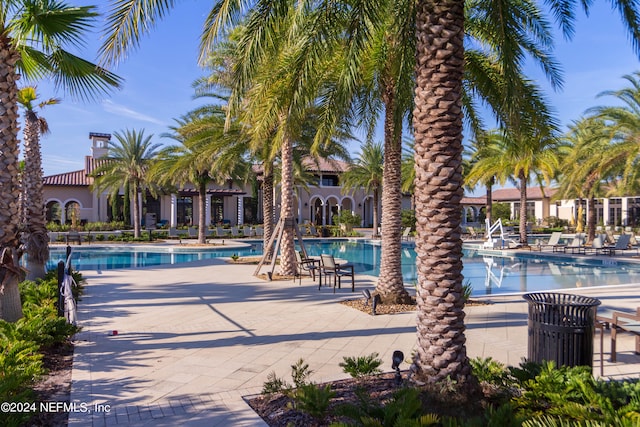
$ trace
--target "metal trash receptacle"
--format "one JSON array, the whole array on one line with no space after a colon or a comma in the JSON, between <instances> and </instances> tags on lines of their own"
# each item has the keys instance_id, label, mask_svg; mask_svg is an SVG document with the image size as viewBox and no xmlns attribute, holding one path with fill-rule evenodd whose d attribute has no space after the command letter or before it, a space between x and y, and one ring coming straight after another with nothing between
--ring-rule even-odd
<instances>
[{"instance_id":1,"label":"metal trash receptacle","mask_svg":"<svg viewBox=\"0 0 640 427\"><path fill-rule=\"evenodd\" d=\"M540 363L545 360L555 362L556 366L593 366L593 361L595 322L597 307L601 303L598 299L577 295L569 294L540 292L522 295L529 305L528 328L528 361Z\"/></svg>"}]
</instances>

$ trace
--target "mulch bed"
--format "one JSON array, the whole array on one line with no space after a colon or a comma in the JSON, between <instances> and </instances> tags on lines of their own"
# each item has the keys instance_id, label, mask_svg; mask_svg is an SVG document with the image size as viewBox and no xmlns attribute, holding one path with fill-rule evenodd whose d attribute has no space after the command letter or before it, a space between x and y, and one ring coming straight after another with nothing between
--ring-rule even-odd
<instances>
[{"instance_id":1,"label":"mulch bed","mask_svg":"<svg viewBox=\"0 0 640 427\"><path fill-rule=\"evenodd\" d=\"M43 402L70 402L72 371L74 347L71 341L63 344L51 347L44 350L43 364L48 373L33 387L36 396L34 400L36 403ZM68 423L68 412L46 412L36 414L24 425L32 427L37 427L66 426Z\"/></svg>"}]
</instances>

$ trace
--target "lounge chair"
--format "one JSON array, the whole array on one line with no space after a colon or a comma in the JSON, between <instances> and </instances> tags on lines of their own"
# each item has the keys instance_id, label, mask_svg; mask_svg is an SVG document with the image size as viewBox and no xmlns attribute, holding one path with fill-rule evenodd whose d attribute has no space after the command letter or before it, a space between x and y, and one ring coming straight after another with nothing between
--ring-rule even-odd
<instances>
[{"instance_id":1,"label":"lounge chair","mask_svg":"<svg viewBox=\"0 0 640 427\"><path fill-rule=\"evenodd\" d=\"M261 238L264 237L264 231L263 227L256 226L258 227L255 227L254 235L257 237Z\"/></svg>"},{"instance_id":2,"label":"lounge chair","mask_svg":"<svg viewBox=\"0 0 640 427\"><path fill-rule=\"evenodd\" d=\"M410 240L411 236L410 237L411 227L406 227L403 232L402 236L402 240Z\"/></svg>"},{"instance_id":3,"label":"lounge chair","mask_svg":"<svg viewBox=\"0 0 640 427\"><path fill-rule=\"evenodd\" d=\"M318 237L318 233L314 225L310 225L309 230L309 235L314 237Z\"/></svg>"},{"instance_id":4,"label":"lounge chair","mask_svg":"<svg viewBox=\"0 0 640 427\"><path fill-rule=\"evenodd\" d=\"M232 238L236 238L241 237L241 235L237 227L231 227L231 236Z\"/></svg>"},{"instance_id":5,"label":"lounge chair","mask_svg":"<svg viewBox=\"0 0 640 427\"><path fill-rule=\"evenodd\" d=\"M188 234L189 238L197 238L198 236L198 228L196 227L189 227L188 230Z\"/></svg>"},{"instance_id":6,"label":"lounge chair","mask_svg":"<svg viewBox=\"0 0 640 427\"><path fill-rule=\"evenodd\" d=\"M320 267L320 260L309 258L304 256L303 253L296 251L296 264L297 262L296 274L294 277L294 282L296 277L299 279L299 284L301 284L302 275L308 275L315 281L316 272L318 272L321 282Z\"/></svg>"},{"instance_id":7,"label":"lounge chair","mask_svg":"<svg viewBox=\"0 0 640 427\"><path fill-rule=\"evenodd\" d=\"M218 226L217 228L216 226L216 233L217 237L223 238L229 236L228 230Z\"/></svg>"},{"instance_id":8,"label":"lounge chair","mask_svg":"<svg viewBox=\"0 0 640 427\"><path fill-rule=\"evenodd\" d=\"M472 239L476 239L479 237L477 232L474 227L470 226L467 226L463 229L467 231L465 232L463 232L463 237L468 237Z\"/></svg>"},{"instance_id":9,"label":"lounge chair","mask_svg":"<svg viewBox=\"0 0 640 427\"><path fill-rule=\"evenodd\" d=\"M77 230L70 230L66 235L66 244L70 244L71 242L75 242L79 245L83 244L82 243L82 237Z\"/></svg>"},{"instance_id":10,"label":"lounge chair","mask_svg":"<svg viewBox=\"0 0 640 427\"><path fill-rule=\"evenodd\" d=\"M565 246L567 246L559 243L562 236L562 232L553 232L546 243L539 243L530 247L530 250L534 250L541 251L545 248L550 248L555 251L556 248L560 248Z\"/></svg>"},{"instance_id":11,"label":"lounge chair","mask_svg":"<svg viewBox=\"0 0 640 427\"><path fill-rule=\"evenodd\" d=\"M630 241L631 235L627 234L623 234L619 236L619 237L614 246L609 247L604 249L606 254L607 253L610 255L614 255L618 252L622 252L634 250L638 253L638 248L630 248Z\"/></svg>"},{"instance_id":12,"label":"lounge chair","mask_svg":"<svg viewBox=\"0 0 640 427\"><path fill-rule=\"evenodd\" d=\"M572 254L586 254L586 248L584 245L584 236L581 234L576 234L570 244L556 248L554 247L553 251L556 252L561 249L565 254L567 251L571 251Z\"/></svg>"},{"instance_id":13,"label":"lounge chair","mask_svg":"<svg viewBox=\"0 0 640 427\"><path fill-rule=\"evenodd\" d=\"M603 242L603 238L600 234L594 238L594 239L591 246L586 248L585 253L592 253L597 255L601 253L604 253L607 248L604 244Z\"/></svg>"},{"instance_id":14,"label":"lounge chair","mask_svg":"<svg viewBox=\"0 0 640 427\"><path fill-rule=\"evenodd\" d=\"M336 284L341 289L341 277L351 277L352 285L352 293L355 289L354 266L351 264L337 264L334 259L333 255L323 254L321 256L321 271L326 277L333 276L333 291L335 294ZM320 278L319 290L321 288L322 278Z\"/></svg>"},{"instance_id":15,"label":"lounge chair","mask_svg":"<svg viewBox=\"0 0 640 427\"><path fill-rule=\"evenodd\" d=\"M179 238L180 236L180 234L177 228L175 227L169 227L168 233L168 237L173 238Z\"/></svg>"},{"instance_id":16,"label":"lounge chair","mask_svg":"<svg viewBox=\"0 0 640 427\"><path fill-rule=\"evenodd\" d=\"M243 229L243 233L244 237L248 237L252 236L252 231L250 226L244 226Z\"/></svg>"}]
</instances>

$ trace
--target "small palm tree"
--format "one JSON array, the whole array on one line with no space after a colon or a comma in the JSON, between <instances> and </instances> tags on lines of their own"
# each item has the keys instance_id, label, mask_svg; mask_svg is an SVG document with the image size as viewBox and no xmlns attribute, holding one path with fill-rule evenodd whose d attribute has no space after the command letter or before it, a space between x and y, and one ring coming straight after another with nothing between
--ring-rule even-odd
<instances>
[{"instance_id":1,"label":"small palm tree","mask_svg":"<svg viewBox=\"0 0 640 427\"><path fill-rule=\"evenodd\" d=\"M45 277L45 264L49 258L48 239L46 224L46 217L43 193L43 176L40 145L40 136L49 133L49 127L47 121L37 114L36 108L42 108L48 105L54 105L60 103L59 99L51 98L35 105L37 95L35 87L24 87L18 93L18 101L25 112L24 139L24 169L21 180L23 196L22 202L24 215L24 222L22 239L24 243L28 270L27 279L34 280Z\"/></svg>"},{"instance_id":2,"label":"small palm tree","mask_svg":"<svg viewBox=\"0 0 640 427\"><path fill-rule=\"evenodd\" d=\"M147 173L152 161L157 154L160 144L154 144L150 141L153 135L145 136L144 131L126 130L122 133L118 132L113 133L118 143L109 142L109 153L102 164L94 170L93 175L95 179L91 190L100 191L109 190L112 197L117 197L122 187L128 188L132 202L134 237L139 239L141 228L141 214L139 196L143 190L147 188Z\"/></svg>"}]
</instances>

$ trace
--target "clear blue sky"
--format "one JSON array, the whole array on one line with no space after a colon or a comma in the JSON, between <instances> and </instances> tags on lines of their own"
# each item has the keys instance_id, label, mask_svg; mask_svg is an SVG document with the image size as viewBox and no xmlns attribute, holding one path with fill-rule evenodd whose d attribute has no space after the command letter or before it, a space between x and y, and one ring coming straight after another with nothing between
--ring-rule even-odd
<instances>
[{"instance_id":1,"label":"clear blue sky","mask_svg":"<svg viewBox=\"0 0 640 427\"><path fill-rule=\"evenodd\" d=\"M200 0L179 0L172 11L142 42L139 49L133 51L115 70L125 81L123 89L93 103L81 103L64 97L60 105L47 107L41 114L48 120L52 132L42 138L43 168L46 175L82 169L85 155L91 154L88 136L90 132L110 133L126 129L144 129L146 134L153 134L155 142L168 143L172 141L159 137L174 123L174 119L199 105L201 101L193 101L192 81L204 74L197 66L198 41L201 25L212 3ZM562 123L567 124L576 119L590 106L611 104L607 98L596 99L598 93L623 87L622 76L640 70L638 58L634 53L617 13L610 9L608 2L596 1L589 18L585 18L581 12L573 41L566 41L558 34L556 55L563 68L565 81L563 91L555 93L543 82L549 97ZM42 81L38 86L40 98L65 95L55 93L50 85ZM87 46L84 56L91 59L95 58L99 43L97 35ZM531 68L530 77L544 79L539 70ZM92 4L90 1L69 1L75 4ZM359 151L358 143L353 145L351 153Z\"/></svg>"}]
</instances>

